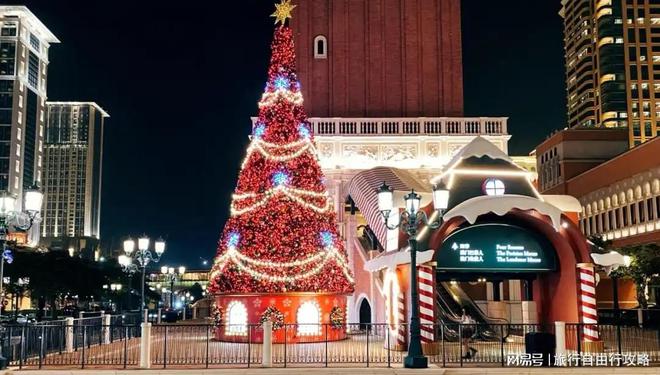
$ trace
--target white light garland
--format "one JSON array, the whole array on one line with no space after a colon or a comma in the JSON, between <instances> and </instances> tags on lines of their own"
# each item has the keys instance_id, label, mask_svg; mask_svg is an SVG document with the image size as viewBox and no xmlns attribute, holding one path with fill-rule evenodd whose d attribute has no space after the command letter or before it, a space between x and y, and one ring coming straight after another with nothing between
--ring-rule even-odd
<instances>
[{"instance_id":1,"label":"white light garland","mask_svg":"<svg viewBox=\"0 0 660 375\"><path fill-rule=\"evenodd\" d=\"M332 209L330 201L327 197L327 192L321 193L299 189L289 188L283 185L279 185L271 189L270 189L263 193L263 198L251 205L240 209L236 208L236 202L246 199L259 197L254 193L247 193L234 195L230 208L230 215L233 216L241 215L256 209L268 203L270 199L280 193L284 194L292 200L304 207L319 213L325 213ZM305 201L304 197L319 198L325 198L325 203L322 205L316 205Z\"/></svg>"},{"instance_id":2,"label":"white light garland","mask_svg":"<svg viewBox=\"0 0 660 375\"><path fill-rule=\"evenodd\" d=\"M211 274L212 280L226 266L227 262L232 261L242 271L257 279L273 282L294 282L318 274L323 268L332 258L342 271L343 275L351 282L355 281L349 271L348 263L340 254L335 247L326 247L321 251L303 260L288 262L267 262L253 259L241 253L234 247L230 247L218 260L216 264L217 266ZM320 259L320 263L313 268L303 273L292 276L286 276L272 275L254 270L246 264L252 264L257 266L273 268L288 268L306 265L315 261Z\"/></svg>"},{"instance_id":3,"label":"white light garland","mask_svg":"<svg viewBox=\"0 0 660 375\"><path fill-rule=\"evenodd\" d=\"M319 192L289 187L283 185L279 185L269 190L285 190L291 193L298 194L303 196L316 197L318 198L327 197L328 195L327 191ZM260 194L250 192L250 193L233 194L231 198L239 200L243 199L258 197Z\"/></svg>"},{"instance_id":4,"label":"white light garland","mask_svg":"<svg viewBox=\"0 0 660 375\"><path fill-rule=\"evenodd\" d=\"M288 161L297 158L307 151L309 151L318 161L317 151L312 141L308 138L301 140L281 145L279 145L272 143L266 142L258 138L254 138L247 150L247 153L241 164L241 169L243 169L247 163L252 153L256 150L268 160L281 161L279 162ZM268 149L282 149L290 152L284 154L280 153L275 153ZM290 149L297 148L297 150L291 152Z\"/></svg>"},{"instance_id":5,"label":"white light garland","mask_svg":"<svg viewBox=\"0 0 660 375\"><path fill-rule=\"evenodd\" d=\"M284 144L280 144L268 142L263 140L259 138L255 138L254 142L266 147L271 148L276 148L287 149L292 148L299 147L306 144L311 144L311 142L309 138L305 138L300 140Z\"/></svg>"},{"instance_id":6,"label":"white light garland","mask_svg":"<svg viewBox=\"0 0 660 375\"><path fill-rule=\"evenodd\" d=\"M323 252L319 252L303 260L299 260L287 262L278 262L264 261L253 259L241 253L236 251L233 255L240 260L252 264L256 266L265 267L275 267L279 268L303 266L323 258L325 254Z\"/></svg>"},{"instance_id":7,"label":"white light garland","mask_svg":"<svg viewBox=\"0 0 660 375\"><path fill-rule=\"evenodd\" d=\"M265 92L262 97L258 104L259 107L269 106L273 105L281 98L282 98L296 105L303 105L303 96L301 92L293 92L289 90L285 89L278 89L272 92Z\"/></svg>"},{"instance_id":8,"label":"white light garland","mask_svg":"<svg viewBox=\"0 0 660 375\"><path fill-rule=\"evenodd\" d=\"M249 148L247 152L251 153L252 149L258 150L262 155L268 159L278 161L287 161L298 157L308 150L311 149L315 149L311 142L306 142L297 150L293 152L286 154L277 155L267 150L262 146L260 141L255 140Z\"/></svg>"}]
</instances>

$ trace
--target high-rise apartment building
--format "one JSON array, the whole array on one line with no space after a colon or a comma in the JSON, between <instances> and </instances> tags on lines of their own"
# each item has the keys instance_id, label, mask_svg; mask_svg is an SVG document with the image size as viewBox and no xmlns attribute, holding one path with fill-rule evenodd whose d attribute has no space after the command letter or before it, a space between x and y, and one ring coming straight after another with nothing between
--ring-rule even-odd
<instances>
[{"instance_id":1,"label":"high-rise apartment building","mask_svg":"<svg viewBox=\"0 0 660 375\"><path fill-rule=\"evenodd\" d=\"M566 61L567 99L568 126L573 127L605 127L609 128L628 127L630 148L656 136L660 127L660 2L653 0L563 0L560 14L564 19L564 34Z\"/></svg>"},{"instance_id":2,"label":"high-rise apartment building","mask_svg":"<svg viewBox=\"0 0 660 375\"><path fill-rule=\"evenodd\" d=\"M110 115L94 102L47 102L47 121L45 138L44 201L42 231L43 243L52 248L72 249L76 251L87 250L94 250L99 238L104 119Z\"/></svg>"},{"instance_id":3,"label":"high-rise apartment building","mask_svg":"<svg viewBox=\"0 0 660 375\"><path fill-rule=\"evenodd\" d=\"M41 182L43 162L43 145L46 105L46 94L48 55L50 44L60 42L33 13L23 6L0 6L0 190L5 190L17 197L17 202L22 202L23 190Z\"/></svg>"}]
</instances>

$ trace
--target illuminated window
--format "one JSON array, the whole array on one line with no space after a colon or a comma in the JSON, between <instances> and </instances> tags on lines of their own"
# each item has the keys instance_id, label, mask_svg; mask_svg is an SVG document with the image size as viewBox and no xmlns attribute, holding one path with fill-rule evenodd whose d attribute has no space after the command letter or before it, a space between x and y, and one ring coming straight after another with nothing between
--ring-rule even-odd
<instances>
[{"instance_id":1,"label":"illuminated window","mask_svg":"<svg viewBox=\"0 0 660 375\"><path fill-rule=\"evenodd\" d=\"M298 326L297 330L299 335L319 335L321 331L320 320L320 310L318 306L315 302L309 301L304 303L298 308L297 315L297 322Z\"/></svg>"},{"instance_id":2,"label":"illuminated window","mask_svg":"<svg viewBox=\"0 0 660 375\"><path fill-rule=\"evenodd\" d=\"M505 186L503 182L499 179L489 178L484 183L482 187L484 193L490 196L497 196L505 194Z\"/></svg>"},{"instance_id":3,"label":"illuminated window","mask_svg":"<svg viewBox=\"0 0 660 375\"><path fill-rule=\"evenodd\" d=\"M326 37L322 35L319 35L314 38L314 58L317 59L323 59L327 58L327 41Z\"/></svg>"},{"instance_id":4,"label":"illuminated window","mask_svg":"<svg viewBox=\"0 0 660 375\"><path fill-rule=\"evenodd\" d=\"M225 334L230 335L247 335L247 320L248 316L246 306L241 302L237 301L233 301L228 305L227 310L227 324L225 328Z\"/></svg>"}]
</instances>

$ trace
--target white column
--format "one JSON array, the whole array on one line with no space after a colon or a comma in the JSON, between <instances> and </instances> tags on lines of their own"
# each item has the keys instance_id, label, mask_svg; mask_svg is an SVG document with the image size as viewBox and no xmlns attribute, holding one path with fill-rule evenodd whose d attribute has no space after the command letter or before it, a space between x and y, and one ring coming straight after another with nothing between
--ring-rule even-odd
<instances>
[{"instance_id":1,"label":"white column","mask_svg":"<svg viewBox=\"0 0 660 375\"><path fill-rule=\"evenodd\" d=\"M158 308L157 313L158 314L157 317L157 323L159 324L161 323L162 313L162 308Z\"/></svg>"},{"instance_id":2,"label":"white column","mask_svg":"<svg viewBox=\"0 0 660 375\"><path fill-rule=\"evenodd\" d=\"M272 367L272 321L268 320L263 323L263 338L262 359L262 367Z\"/></svg>"},{"instance_id":3,"label":"white column","mask_svg":"<svg viewBox=\"0 0 660 375\"><path fill-rule=\"evenodd\" d=\"M538 324L538 314L535 301L522 301L521 304L522 316L522 320L523 324Z\"/></svg>"},{"instance_id":4,"label":"white column","mask_svg":"<svg viewBox=\"0 0 660 375\"><path fill-rule=\"evenodd\" d=\"M556 356L566 356L566 350L565 327L565 322L559 321L555 321L555 333L556 347L555 352Z\"/></svg>"},{"instance_id":5,"label":"white column","mask_svg":"<svg viewBox=\"0 0 660 375\"><path fill-rule=\"evenodd\" d=\"M151 323L143 322L145 323L141 323L140 353L140 368L146 369L150 368L151 363L150 356L151 352L150 348L151 340Z\"/></svg>"},{"instance_id":6,"label":"white column","mask_svg":"<svg viewBox=\"0 0 660 375\"><path fill-rule=\"evenodd\" d=\"M355 215L349 214L345 216L344 224L345 228L345 236L346 240L345 244L345 248L347 252L350 268L356 271L356 277L358 272L365 272L362 270L355 270L355 265L354 260L356 255L356 251L362 251L355 247L356 229L357 225ZM355 292L347 297L347 323L359 322L359 317L355 308L356 299ZM351 326L350 324L346 326L348 331L350 332Z\"/></svg>"},{"instance_id":7,"label":"white column","mask_svg":"<svg viewBox=\"0 0 660 375\"><path fill-rule=\"evenodd\" d=\"M197 309L198 311L197 307L193 307L192 310L192 318L193 320L197 319Z\"/></svg>"},{"instance_id":8,"label":"white column","mask_svg":"<svg viewBox=\"0 0 660 375\"><path fill-rule=\"evenodd\" d=\"M111 315L109 314L106 314L102 315L102 323L103 343L106 344L110 344Z\"/></svg>"},{"instance_id":9,"label":"white column","mask_svg":"<svg viewBox=\"0 0 660 375\"><path fill-rule=\"evenodd\" d=\"M65 320L66 331L65 332L65 342L66 352L68 353L72 353L74 349L73 347L74 339L73 341L74 325L74 318L72 317L66 317Z\"/></svg>"}]
</instances>

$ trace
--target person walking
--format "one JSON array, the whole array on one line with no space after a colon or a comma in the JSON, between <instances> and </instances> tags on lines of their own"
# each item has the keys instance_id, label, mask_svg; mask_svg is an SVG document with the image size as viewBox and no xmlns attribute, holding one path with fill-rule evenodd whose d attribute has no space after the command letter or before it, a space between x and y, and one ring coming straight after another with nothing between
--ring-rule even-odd
<instances>
[{"instance_id":1,"label":"person walking","mask_svg":"<svg viewBox=\"0 0 660 375\"><path fill-rule=\"evenodd\" d=\"M463 359L469 359L473 358L477 354L477 350L469 345L471 339L474 335L476 331L475 326L476 321L472 317L467 314L465 309L463 308L460 322L462 326L461 333L462 331L462 342L463 350L464 354Z\"/></svg>"}]
</instances>

